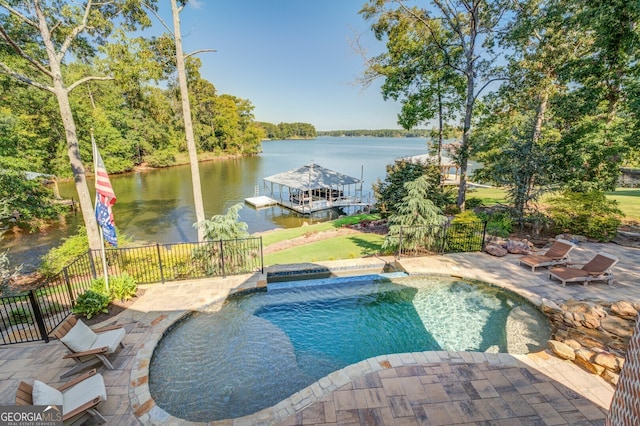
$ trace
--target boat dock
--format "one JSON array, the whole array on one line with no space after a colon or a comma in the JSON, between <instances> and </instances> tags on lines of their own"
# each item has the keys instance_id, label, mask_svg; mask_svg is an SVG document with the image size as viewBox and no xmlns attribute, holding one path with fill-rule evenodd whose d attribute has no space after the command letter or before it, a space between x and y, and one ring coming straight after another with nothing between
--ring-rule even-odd
<instances>
[{"instance_id":1,"label":"boat dock","mask_svg":"<svg viewBox=\"0 0 640 426\"><path fill-rule=\"evenodd\" d=\"M279 202L267 196L256 196L254 197L249 197L244 200L246 203L257 209L263 208L279 204L277 203Z\"/></svg>"},{"instance_id":2,"label":"boat dock","mask_svg":"<svg viewBox=\"0 0 640 426\"><path fill-rule=\"evenodd\" d=\"M257 209L274 205L278 205L303 215L310 215L316 212L337 208L359 208L366 211L374 203L370 200L364 200L362 194L362 180L330 170L312 163L296 169L263 178L265 193L269 195L259 196L259 187L257 186L253 197L245 198L245 202Z\"/></svg>"}]
</instances>

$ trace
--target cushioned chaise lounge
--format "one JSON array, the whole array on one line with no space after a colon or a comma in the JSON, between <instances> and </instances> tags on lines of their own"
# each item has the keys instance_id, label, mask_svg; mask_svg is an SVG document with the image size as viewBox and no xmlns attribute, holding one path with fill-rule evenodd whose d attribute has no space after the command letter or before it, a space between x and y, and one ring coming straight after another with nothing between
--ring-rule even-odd
<instances>
[{"instance_id":1,"label":"cushioned chaise lounge","mask_svg":"<svg viewBox=\"0 0 640 426\"><path fill-rule=\"evenodd\" d=\"M557 239L545 254L542 255L538 254L533 254L527 255L519 259L519 264L524 264L530 267L532 271L539 267L546 267L566 264L568 261L570 251L576 246L572 243L562 239Z\"/></svg>"},{"instance_id":2,"label":"cushioned chaise lounge","mask_svg":"<svg viewBox=\"0 0 640 426\"><path fill-rule=\"evenodd\" d=\"M98 424L103 424L107 421L97 410L97 406L103 401L107 400L106 390L103 377L94 369L56 388L52 387L35 379L33 385L20 381L16 395L16 405L41 405L52 406L61 405L63 425L80 425L93 417Z\"/></svg>"},{"instance_id":3,"label":"cushioned chaise lounge","mask_svg":"<svg viewBox=\"0 0 640 426\"><path fill-rule=\"evenodd\" d=\"M563 286L568 282L579 282L586 286L592 281L605 281L610 285L613 280L613 275L611 268L620 260L616 257L607 253L598 253L592 260L585 264L581 268L571 267L557 267L549 269L549 277L559 279Z\"/></svg>"},{"instance_id":4,"label":"cushioned chaise lounge","mask_svg":"<svg viewBox=\"0 0 640 426\"><path fill-rule=\"evenodd\" d=\"M69 358L74 360L76 364L73 368L63 374L61 377L66 377L76 373L84 369L95 366L101 362L109 369L113 369L113 365L107 357L112 354L120 347L124 347L122 342L127 332L120 326L109 326L94 330L90 328L82 321L71 315L64 321L50 334L64 344L69 351L63 358Z\"/></svg>"}]
</instances>

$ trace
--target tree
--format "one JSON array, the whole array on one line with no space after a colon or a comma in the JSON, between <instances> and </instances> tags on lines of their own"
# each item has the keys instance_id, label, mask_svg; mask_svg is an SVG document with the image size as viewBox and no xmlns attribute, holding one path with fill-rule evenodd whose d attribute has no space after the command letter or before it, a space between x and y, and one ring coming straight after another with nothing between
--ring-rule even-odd
<instances>
[{"instance_id":1,"label":"tree","mask_svg":"<svg viewBox=\"0 0 640 426\"><path fill-rule=\"evenodd\" d=\"M404 160L399 160L386 167L386 175L384 183L379 180L373 184L373 188L376 200L376 207L381 213L382 217L389 217L397 213L401 204L407 193L406 183L414 181L421 177L429 183L426 189L426 197L434 203L439 208L445 207L450 201L450 194L447 189L441 185L442 175L438 166L434 164L426 164L419 162L412 162Z\"/></svg>"},{"instance_id":2,"label":"tree","mask_svg":"<svg viewBox=\"0 0 640 426\"><path fill-rule=\"evenodd\" d=\"M408 130L422 123L427 123L436 116L438 118L436 155L440 164L445 127L444 122L453 117L453 113L460 108L459 101L464 95L464 79L443 64L449 59L443 56L445 52L441 48L451 36L446 33L439 20L430 19L427 25L416 25L415 16L419 16L420 11L414 8L408 13L402 13L404 9L388 11L382 14L379 19L372 27L378 41L387 38L387 51L373 58L369 59L363 82L367 85L379 77L384 77L384 82L381 88L384 99L400 100L402 107L397 120L402 127ZM364 9L365 17L371 18L369 9Z\"/></svg>"},{"instance_id":3,"label":"tree","mask_svg":"<svg viewBox=\"0 0 640 426\"><path fill-rule=\"evenodd\" d=\"M171 0L172 15L173 21L173 32L156 13L156 16L160 21L173 36L175 52L175 66L178 78L181 98L182 112L183 119L192 178L192 182L196 223L204 221L205 217L200 178L196 144L192 119L187 80L187 75L185 63L185 59L189 56L194 55L197 51L185 56L183 49L180 22L180 14L189 0ZM201 227L197 227L198 239L201 242L204 238L204 234ZM214 51L210 49L204 49L197 52ZM155 13L154 9L150 10Z\"/></svg>"},{"instance_id":4,"label":"tree","mask_svg":"<svg viewBox=\"0 0 640 426\"><path fill-rule=\"evenodd\" d=\"M243 203L238 203L228 208L226 215L214 215L208 220L194 224L194 226L201 228L205 236L204 239L209 240L230 240L234 239L245 238L249 236L247 230L248 226L246 223L239 221L239 212L243 207Z\"/></svg>"},{"instance_id":5,"label":"tree","mask_svg":"<svg viewBox=\"0 0 640 426\"><path fill-rule=\"evenodd\" d=\"M85 75L72 82L68 82L63 67L65 59L71 56L82 61L91 62L96 56L96 47L105 44L115 28L113 22L120 22L122 27L129 30L148 25L149 21L135 0L116 0L108 2L96 2L88 0L80 4L57 2L44 4L37 0L18 2L0 0L0 8L4 13L0 15L0 38L5 42L0 57L0 71L17 81L50 93L55 96L64 130L68 154L91 249L100 248L100 237L86 180L85 170L80 154L76 124L69 98L70 92L86 82L112 79L107 75Z\"/></svg>"},{"instance_id":6,"label":"tree","mask_svg":"<svg viewBox=\"0 0 640 426\"><path fill-rule=\"evenodd\" d=\"M562 8L554 7L540 0L514 1L512 19L500 38L500 44L508 52L506 81L495 94L487 97L486 107L475 138L483 146L478 150L480 160L485 166L476 172L478 180L489 181L508 188L508 196L521 223L530 202L538 199L540 195L554 187L554 168L553 164L554 146L559 140L558 132L544 127L548 117L548 108L554 97L567 88L561 82L558 75L563 65L584 50L584 44L578 42L579 38L573 29L566 26Z\"/></svg>"},{"instance_id":7,"label":"tree","mask_svg":"<svg viewBox=\"0 0 640 426\"><path fill-rule=\"evenodd\" d=\"M596 0L588 2L573 2L556 0L565 7L572 19L567 22L588 43L585 53L567 62L561 73L562 79L574 89L563 98L556 112L558 124L564 130L562 143L559 147L562 155L568 160L565 174L562 178L568 189L583 192L593 189L610 190L615 187L619 174L619 168L631 147L638 144L631 130L638 127L637 111L633 111L640 70L638 53L640 41L640 4L634 0Z\"/></svg>"},{"instance_id":8,"label":"tree","mask_svg":"<svg viewBox=\"0 0 640 426\"><path fill-rule=\"evenodd\" d=\"M441 210L429 198L429 194L434 188L433 183L426 174L416 179L405 183L404 187L406 194L397 207L397 212L391 215L388 220L389 231L382 246L383 250L399 247L401 243L403 249L415 249L421 246L427 238L432 237L437 233L438 227L446 222L446 217L441 214ZM402 241L399 240L402 234Z\"/></svg>"},{"instance_id":9,"label":"tree","mask_svg":"<svg viewBox=\"0 0 640 426\"><path fill-rule=\"evenodd\" d=\"M0 227L16 224L36 230L41 226L43 221L57 219L63 210L62 205L54 203L54 194L52 190L46 187L43 183L44 178L26 179L25 173L11 170L0 170Z\"/></svg>"},{"instance_id":10,"label":"tree","mask_svg":"<svg viewBox=\"0 0 640 426\"><path fill-rule=\"evenodd\" d=\"M465 202L468 161L471 151L471 127L475 104L478 97L487 86L501 77L497 77L494 61L495 57L493 50L494 36L502 22L502 17L509 0L455 0L449 1L431 0L432 9L408 8L403 0L371 0L361 11L367 20L378 16L378 24L392 15L402 14L403 19L398 19L384 30L391 43L406 32L398 31L398 25L410 22L424 36L429 50L435 49L440 53L436 58L441 61L440 67L448 70L446 75L457 75L464 80L464 93L459 100L464 106L462 143L454 157L460 167L460 183L457 201L458 206L463 209ZM407 73L411 84L406 85L412 93L423 84L431 85L440 81L436 73L431 76L427 75L420 81L415 80L416 74ZM437 93L443 89L435 87L430 93ZM394 9L385 8L392 3L398 6Z\"/></svg>"}]
</instances>

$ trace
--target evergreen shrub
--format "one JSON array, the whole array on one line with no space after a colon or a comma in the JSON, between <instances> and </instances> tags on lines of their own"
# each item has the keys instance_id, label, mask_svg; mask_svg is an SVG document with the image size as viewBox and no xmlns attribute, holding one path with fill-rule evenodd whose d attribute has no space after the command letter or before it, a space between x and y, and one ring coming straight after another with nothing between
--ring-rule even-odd
<instances>
[{"instance_id":1,"label":"evergreen shrub","mask_svg":"<svg viewBox=\"0 0 640 426\"><path fill-rule=\"evenodd\" d=\"M606 198L603 192L596 190L582 193L566 192L561 196L548 200L551 206L548 211L551 218L554 229L557 233L566 232L584 236L605 242L614 239L617 234L617 229L621 222L622 212L617 206L617 202Z\"/></svg>"}]
</instances>

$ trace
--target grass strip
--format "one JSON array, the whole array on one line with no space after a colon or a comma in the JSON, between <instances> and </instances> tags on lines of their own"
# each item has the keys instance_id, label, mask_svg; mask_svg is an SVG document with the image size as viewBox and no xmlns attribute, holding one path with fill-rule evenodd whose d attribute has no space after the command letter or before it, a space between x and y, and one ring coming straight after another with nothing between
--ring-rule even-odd
<instances>
[{"instance_id":1,"label":"grass strip","mask_svg":"<svg viewBox=\"0 0 640 426\"><path fill-rule=\"evenodd\" d=\"M341 236L283 250L263 256L265 266L279 264L285 264L324 261L343 259L353 259L375 254L380 252L380 248L384 240L384 236L373 234L364 233L360 234Z\"/></svg>"},{"instance_id":2,"label":"grass strip","mask_svg":"<svg viewBox=\"0 0 640 426\"><path fill-rule=\"evenodd\" d=\"M380 216L376 214L360 214L362 215L347 216L333 221L314 224L295 228L279 229L262 234L263 246L267 247L268 245L314 233L320 232L342 227L342 226L352 224L358 223L363 220L376 220L380 219Z\"/></svg>"}]
</instances>

